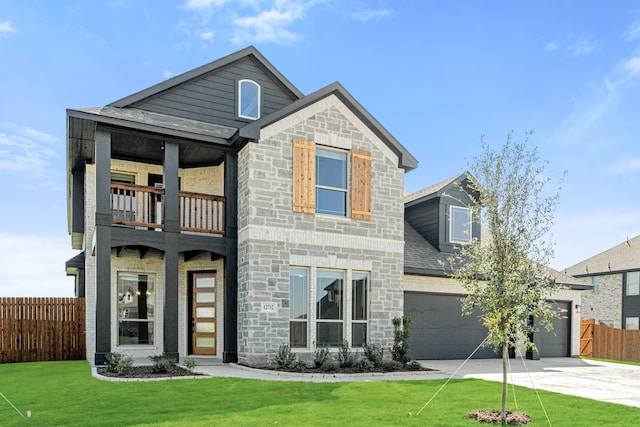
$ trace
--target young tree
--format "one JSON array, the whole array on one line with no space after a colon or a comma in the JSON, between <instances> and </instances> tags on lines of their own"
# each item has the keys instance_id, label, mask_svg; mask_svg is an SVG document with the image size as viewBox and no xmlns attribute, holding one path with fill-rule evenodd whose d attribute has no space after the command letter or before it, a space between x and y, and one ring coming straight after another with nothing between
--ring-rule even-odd
<instances>
[{"instance_id":1,"label":"young tree","mask_svg":"<svg viewBox=\"0 0 640 427\"><path fill-rule=\"evenodd\" d=\"M482 139L482 156L474 157L471 165L467 191L471 196L472 202L470 207L474 221L480 221L483 233L488 237L481 242L475 239L469 245L458 245L449 261L451 276L463 284L468 295L463 300L463 314L468 315L475 311L481 313L481 320L488 330L487 344L502 352L503 374L501 421L506 424L507 365L510 347L523 340L528 347L535 350L535 346L525 338L530 333L534 332L536 327L529 319L536 318L536 325L552 330L551 321L557 314L547 300L558 287L554 286L545 266L553 255L553 244L548 240L563 178L557 190L550 193L547 187L552 179L544 174L546 162L540 162L535 148L527 148L532 131L526 133L521 143L513 142L513 131L509 135L501 151L495 151Z\"/></svg>"}]
</instances>

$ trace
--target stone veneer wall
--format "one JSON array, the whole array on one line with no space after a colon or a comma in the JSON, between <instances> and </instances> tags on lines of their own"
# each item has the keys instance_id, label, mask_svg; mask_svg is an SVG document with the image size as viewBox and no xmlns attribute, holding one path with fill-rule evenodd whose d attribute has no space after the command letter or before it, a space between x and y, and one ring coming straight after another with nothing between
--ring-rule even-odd
<instances>
[{"instance_id":1,"label":"stone veneer wall","mask_svg":"<svg viewBox=\"0 0 640 427\"><path fill-rule=\"evenodd\" d=\"M280 345L289 342L289 266L310 267L309 288L314 302L316 268L335 268L345 270L347 282L353 270L370 271L369 341L389 348L393 341L392 318L403 314L403 253L404 249L403 210L403 170L398 168L398 158L335 97L330 96L262 130L260 143L250 143L241 150L238 159L239 188L238 193L238 353L240 363L263 363L274 357ZM372 218L366 221L298 213L292 211L292 138L312 140L318 144L345 149L365 150L372 152ZM314 350L310 337L308 348L300 351L302 358L310 358ZM347 302L343 318L350 319L351 306ZM310 302L312 321L315 303ZM349 339L351 331L347 327L345 339Z\"/></svg>"},{"instance_id":2,"label":"stone veneer wall","mask_svg":"<svg viewBox=\"0 0 640 427\"><path fill-rule=\"evenodd\" d=\"M583 319L595 318L597 324L602 324L611 327L618 328L622 328L622 293L623 273L596 276L599 277L599 288L598 292L589 290L582 293L582 305L581 314ZM591 276L583 279L589 284L593 284Z\"/></svg>"}]
</instances>

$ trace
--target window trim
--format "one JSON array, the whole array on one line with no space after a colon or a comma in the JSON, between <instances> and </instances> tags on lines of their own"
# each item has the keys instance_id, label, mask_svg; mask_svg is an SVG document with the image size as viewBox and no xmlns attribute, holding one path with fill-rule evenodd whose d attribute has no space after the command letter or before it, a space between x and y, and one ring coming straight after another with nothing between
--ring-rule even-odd
<instances>
[{"instance_id":1,"label":"window trim","mask_svg":"<svg viewBox=\"0 0 640 427\"><path fill-rule=\"evenodd\" d=\"M310 305L310 290L309 286L310 280L310 269L306 267L291 266L289 270L289 344L291 348L308 348L309 342L311 318ZM293 304L292 289L293 284L292 281L294 269L295 270L305 271L306 275L306 281L305 285L306 289L306 295L303 296L306 306L306 318L302 319L292 317ZM293 345L291 333L292 330L291 325L292 321L294 323L305 323L305 342L303 346Z\"/></svg>"},{"instance_id":2,"label":"window trim","mask_svg":"<svg viewBox=\"0 0 640 427\"><path fill-rule=\"evenodd\" d=\"M365 324L365 343L369 343L369 332L370 310L371 279L371 273L366 271L357 271L355 270L351 272L351 319L350 323L351 331L351 347L361 347L360 343L356 344L354 343L353 328L354 324ZM365 319L355 319L356 315L353 309L355 302L355 286L354 286L356 279L354 279L354 274L362 274L366 276L366 286L365 293L366 293L364 301L365 307L364 313Z\"/></svg>"},{"instance_id":3,"label":"window trim","mask_svg":"<svg viewBox=\"0 0 640 427\"><path fill-rule=\"evenodd\" d=\"M130 347L152 346L156 345L156 331L155 329L157 325L155 315L157 307L156 273L132 271L117 271L116 276L116 303L117 333L117 347ZM152 300L152 307L151 316L147 313L147 318L126 318L121 316L121 311L128 310L127 307L121 306L120 294L120 281L121 275L137 276L137 283L140 284L140 276L147 276L147 283L152 283L152 290L147 294ZM152 334L150 342L144 343L122 343L121 340L120 328L121 322L127 322L146 323L148 330ZM139 288L137 288L135 293L139 293ZM124 292L122 296L124 299Z\"/></svg>"},{"instance_id":4,"label":"window trim","mask_svg":"<svg viewBox=\"0 0 640 427\"><path fill-rule=\"evenodd\" d=\"M635 330L640 329L640 318L637 316L632 316L628 317L625 317L625 329L630 330ZM637 327L632 328L629 328L629 320L633 320L635 324L633 325Z\"/></svg>"},{"instance_id":5,"label":"window trim","mask_svg":"<svg viewBox=\"0 0 640 427\"><path fill-rule=\"evenodd\" d=\"M322 146L316 145L315 156L315 161L316 167L314 180L315 204L315 213L318 215L324 215L332 217L345 218L349 218L349 213L351 209L350 200L351 191L350 178L350 170L349 151L326 146ZM345 186L344 188L322 185L318 183L318 175L320 172L320 162L318 161L318 157L324 157L320 154L323 152L334 152L344 154L344 165ZM344 194L344 210L342 214L337 213L319 212L320 206L320 199L318 196L318 190L326 190Z\"/></svg>"},{"instance_id":6,"label":"window trim","mask_svg":"<svg viewBox=\"0 0 640 427\"><path fill-rule=\"evenodd\" d=\"M467 244L471 243L472 239L472 224L473 222L471 209L466 207L460 206L449 206L449 239L450 243L463 244ZM468 217L468 240L462 240L454 239L454 210L466 212Z\"/></svg>"},{"instance_id":7,"label":"window trim","mask_svg":"<svg viewBox=\"0 0 640 427\"><path fill-rule=\"evenodd\" d=\"M237 111L236 111L238 118L250 120L256 120L260 119L261 115L262 99L262 93L260 84L253 80L249 79L238 79L237 94ZM251 84L257 88L257 114L255 117L243 114L242 89L244 83Z\"/></svg>"},{"instance_id":8,"label":"window trim","mask_svg":"<svg viewBox=\"0 0 640 427\"><path fill-rule=\"evenodd\" d=\"M632 271L630 272L626 272L625 275L625 296L636 296L640 295L640 271ZM631 275L632 274L637 277L638 280L633 282L636 286L636 290L632 293L629 292L630 286L629 276Z\"/></svg>"}]
</instances>

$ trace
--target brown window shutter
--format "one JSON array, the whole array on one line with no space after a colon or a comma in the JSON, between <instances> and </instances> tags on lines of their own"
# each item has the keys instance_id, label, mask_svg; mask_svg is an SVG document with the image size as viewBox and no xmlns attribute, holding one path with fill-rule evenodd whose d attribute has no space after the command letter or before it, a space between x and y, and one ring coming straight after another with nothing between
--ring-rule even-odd
<instances>
[{"instance_id":1,"label":"brown window shutter","mask_svg":"<svg viewBox=\"0 0 640 427\"><path fill-rule=\"evenodd\" d=\"M371 161L372 157L370 152L357 150L352 150L352 166L351 211L351 217L354 219L367 220L371 220Z\"/></svg>"},{"instance_id":2,"label":"brown window shutter","mask_svg":"<svg viewBox=\"0 0 640 427\"><path fill-rule=\"evenodd\" d=\"M305 213L315 213L315 143L312 141L308 141L300 139L293 139L293 211Z\"/></svg>"}]
</instances>

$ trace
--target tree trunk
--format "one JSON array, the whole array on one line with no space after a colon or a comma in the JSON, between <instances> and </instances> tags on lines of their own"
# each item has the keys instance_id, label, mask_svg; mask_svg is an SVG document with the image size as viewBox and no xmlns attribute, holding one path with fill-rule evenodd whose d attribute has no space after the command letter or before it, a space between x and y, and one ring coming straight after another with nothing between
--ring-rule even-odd
<instances>
[{"instance_id":1,"label":"tree trunk","mask_svg":"<svg viewBox=\"0 0 640 427\"><path fill-rule=\"evenodd\" d=\"M508 349L509 351L508 345L504 345L502 349L502 359L503 377L502 392L501 415L501 424L506 426L506 410L507 388L507 379L508 353Z\"/></svg>"}]
</instances>

